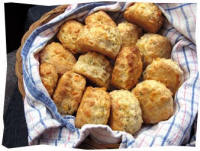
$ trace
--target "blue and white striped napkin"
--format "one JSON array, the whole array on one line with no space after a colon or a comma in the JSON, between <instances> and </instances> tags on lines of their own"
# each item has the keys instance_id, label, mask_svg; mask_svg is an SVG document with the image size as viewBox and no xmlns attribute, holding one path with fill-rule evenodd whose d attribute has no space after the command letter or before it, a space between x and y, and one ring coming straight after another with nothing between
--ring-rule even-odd
<instances>
[{"instance_id":1,"label":"blue and white striped napkin","mask_svg":"<svg viewBox=\"0 0 200 151\"><path fill-rule=\"evenodd\" d=\"M119 15L132 3L118 2L94 2L92 3L86 3L69 5L65 12L56 17L47 23L35 29L25 42L21 54L23 62L23 77L25 90L26 94L24 102L25 116L28 129L28 139L29 145L38 144L46 144L58 146L72 147L76 147L89 135L94 139L103 143L121 143L119 148L128 148L154 146L177 145L187 144L191 146L195 146L195 136L190 136L194 121L197 115L198 106L198 102L200 95L197 91L200 91L200 82L197 64L197 56L195 40L196 10L196 4L187 3L183 4L156 4L160 7L167 19L160 33L168 37L173 46L171 58L178 63L184 72L184 82L175 95L175 102L176 106L174 115L169 120L160 122L158 124L151 126L143 126L141 130L134 136L124 132L114 131L108 126L102 125L86 125L79 129L75 128L74 123L75 116L67 116L63 117L58 113L55 105L42 84L39 74L39 63L36 55L58 31L59 27L64 21L75 18L82 22L88 14L98 10L105 10L112 16L115 21L119 21L123 15Z\"/></svg>"}]
</instances>

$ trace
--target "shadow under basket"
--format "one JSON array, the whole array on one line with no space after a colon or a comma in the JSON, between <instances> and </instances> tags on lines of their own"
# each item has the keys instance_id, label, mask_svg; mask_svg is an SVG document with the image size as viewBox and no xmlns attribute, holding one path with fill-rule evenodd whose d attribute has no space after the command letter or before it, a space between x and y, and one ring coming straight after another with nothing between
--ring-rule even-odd
<instances>
[{"instance_id":1,"label":"shadow under basket","mask_svg":"<svg viewBox=\"0 0 200 151\"><path fill-rule=\"evenodd\" d=\"M16 60L15 69L16 75L18 79L18 88L23 98L25 97L25 93L23 83L23 79L22 64L21 51L24 44L26 40L33 31L34 30L38 27L46 23L55 17L63 13L68 6L69 5L61 5L63 6L59 6L49 12L44 14L40 19L31 25L29 29L24 35L21 41L21 45L18 49L16 55ZM112 149L119 148L119 145L121 144L101 144L91 139L89 135L78 147L78 148L85 149Z\"/></svg>"}]
</instances>

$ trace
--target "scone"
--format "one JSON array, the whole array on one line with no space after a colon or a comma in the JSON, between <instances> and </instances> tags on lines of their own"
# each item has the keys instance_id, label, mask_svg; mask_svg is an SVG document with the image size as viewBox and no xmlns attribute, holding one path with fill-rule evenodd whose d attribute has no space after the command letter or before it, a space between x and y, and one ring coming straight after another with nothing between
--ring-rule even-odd
<instances>
[{"instance_id":1,"label":"scone","mask_svg":"<svg viewBox=\"0 0 200 151\"><path fill-rule=\"evenodd\" d=\"M78 74L71 71L68 71L64 73L59 80L59 81L54 94L53 97L53 99L57 107L58 111L59 112L64 115L68 115L68 114L72 115L73 113L77 111L84 89L85 89L86 81L84 77Z\"/></svg>"},{"instance_id":2,"label":"scone","mask_svg":"<svg viewBox=\"0 0 200 151\"><path fill-rule=\"evenodd\" d=\"M136 85L136 87L131 91L134 93L138 100L139 100L142 111L142 116L145 123L152 124L158 123L158 122L166 120L173 114L173 100L171 91L163 84L157 81L153 80L146 80Z\"/></svg>"},{"instance_id":3,"label":"scone","mask_svg":"<svg viewBox=\"0 0 200 151\"><path fill-rule=\"evenodd\" d=\"M122 47L122 48L119 54L116 59L116 60L112 74L112 77L111 84L116 87L120 89L129 89L136 85L141 75L143 66L139 50L137 48L133 47Z\"/></svg>"},{"instance_id":4,"label":"scone","mask_svg":"<svg viewBox=\"0 0 200 151\"><path fill-rule=\"evenodd\" d=\"M41 65L40 63L39 69L41 80L43 84L47 90L50 96L52 96L53 93L57 83L58 77L58 75L54 66L48 63L42 63Z\"/></svg>"},{"instance_id":5,"label":"scone","mask_svg":"<svg viewBox=\"0 0 200 151\"><path fill-rule=\"evenodd\" d=\"M153 59L160 58L170 58L172 49L170 41L167 39L168 38L161 35L157 34L146 33L148 34L144 34L137 42L136 45L138 49L139 49L141 53L143 58L144 66L145 67L153 61Z\"/></svg>"},{"instance_id":6,"label":"scone","mask_svg":"<svg viewBox=\"0 0 200 151\"><path fill-rule=\"evenodd\" d=\"M131 22L141 27L146 31L148 32L155 33L160 29L163 23L164 19L164 18L161 11L156 5L152 3L147 3L137 2L132 5L133 6L128 7L126 11L124 13L124 18L130 22Z\"/></svg>"},{"instance_id":7,"label":"scone","mask_svg":"<svg viewBox=\"0 0 200 151\"><path fill-rule=\"evenodd\" d=\"M77 41L78 35L80 31L83 27L84 26L80 23L74 20L68 20L70 21L66 21L61 27L57 35L57 37L64 47L68 49L74 54L81 53L80 49L77 44Z\"/></svg>"},{"instance_id":8,"label":"scone","mask_svg":"<svg viewBox=\"0 0 200 151\"><path fill-rule=\"evenodd\" d=\"M67 71L71 70L72 69L74 64L76 63L76 59L71 52L64 48L61 44L56 42L53 42L49 44L40 52L40 62L43 63L49 63L53 65L54 65L58 74L63 74Z\"/></svg>"},{"instance_id":9,"label":"scone","mask_svg":"<svg viewBox=\"0 0 200 151\"><path fill-rule=\"evenodd\" d=\"M122 38L122 46L135 46L135 45L137 41L140 37L142 34L142 29L136 25L133 24L128 22L123 22L119 24L118 25L117 27L119 31Z\"/></svg>"},{"instance_id":10,"label":"scone","mask_svg":"<svg viewBox=\"0 0 200 151\"><path fill-rule=\"evenodd\" d=\"M180 86L182 82L183 78L183 72L177 63L170 59L166 59L162 58L163 59L158 58L155 60L148 66L147 67L144 72L143 75L144 80L156 80L161 82L166 85L166 87L170 89L174 95Z\"/></svg>"},{"instance_id":11,"label":"scone","mask_svg":"<svg viewBox=\"0 0 200 151\"><path fill-rule=\"evenodd\" d=\"M96 24L92 26L90 26L86 25L80 33L78 38L77 42L82 51L94 51L109 57L109 58L114 59L116 57L120 50L122 41L121 38L120 34L117 28L116 27L100 24Z\"/></svg>"},{"instance_id":12,"label":"scone","mask_svg":"<svg viewBox=\"0 0 200 151\"><path fill-rule=\"evenodd\" d=\"M79 56L78 60L74 66L72 70L86 77L91 81L97 85L97 86L104 87L108 88L110 82L111 76L112 67L111 66L109 61L102 55L95 52L89 52L85 54Z\"/></svg>"},{"instance_id":13,"label":"scone","mask_svg":"<svg viewBox=\"0 0 200 151\"><path fill-rule=\"evenodd\" d=\"M85 24L91 26L95 25L96 24L100 24L109 25L115 27L116 27L116 24L106 12L102 11L97 11L99 12L96 12L90 15L85 18Z\"/></svg>"},{"instance_id":14,"label":"scone","mask_svg":"<svg viewBox=\"0 0 200 151\"><path fill-rule=\"evenodd\" d=\"M84 93L83 97L81 101L80 107L78 109L75 121L75 125L77 128L81 128L83 125L88 124L107 124L110 113L110 104L111 106L110 97L108 93L107 93L105 88L99 88L87 87L86 91Z\"/></svg>"},{"instance_id":15,"label":"scone","mask_svg":"<svg viewBox=\"0 0 200 151\"><path fill-rule=\"evenodd\" d=\"M138 131L141 127L143 122L142 118L142 114L141 110L140 105L137 98L136 98L134 94L127 90L115 90L110 93L111 99L111 114L109 123L111 128L114 130L123 131L133 134Z\"/></svg>"}]
</instances>

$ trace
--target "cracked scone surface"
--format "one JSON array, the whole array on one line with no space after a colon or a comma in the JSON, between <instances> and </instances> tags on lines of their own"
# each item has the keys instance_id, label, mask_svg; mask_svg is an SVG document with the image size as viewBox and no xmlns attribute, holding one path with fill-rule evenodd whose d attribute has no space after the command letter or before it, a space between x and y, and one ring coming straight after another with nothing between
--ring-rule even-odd
<instances>
[{"instance_id":1,"label":"cracked scone surface","mask_svg":"<svg viewBox=\"0 0 200 151\"><path fill-rule=\"evenodd\" d=\"M145 67L151 63L152 63L153 60L157 58L170 58L172 49L172 47L170 42L167 38L167 37L157 34L148 33L146 34L145 34L137 41L136 45L139 50L140 50L143 60L144 65Z\"/></svg>"},{"instance_id":2,"label":"cracked scone surface","mask_svg":"<svg viewBox=\"0 0 200 151\"><path fill-rule=\"evenodd\" d=\"M115 27L116 27L116 24L112 19L106 12L102 11L98 11L96 12L91 14L85 18L85 24L88 25L92 26L96 24L100 24L109 25Z\"/></svg>"},{"instance_id":3,"label":"cracked scone surface","mask_svg":"<svg viewBox=\"0 0 200 151\"><path fill-rule=\"evenodd\" d=\"M81 101L80 107L78 109L75 121L75 124L77 128L81 128L83 125L88 124L107 124L110 113L110 105L111 105L109 93L107 93L105 88L101 88L87 87L86 91L84 93L83 97Z\"/></svg>"},{"instance_id":4,"label":"cracked scone surface","mask_svg":"<svg viewBox=\"0 0 200 151\"><path fill-rule=\"evenodd\" d=\"M68 20L70 21L66 21L61 27L57 35L57 37L64 47L68 49L74 54L80 53L82 52L78 46L77 43L77 39L80 31L83 27L83 25L77 21L73 20Z\"/></svg>"},{"instance_id":5,"label":"cracked scone surface","mask_svg":"<svg viewBox=\"0 0 200 151\"><path fill-rule=\"evenodd\" d=\"M155 60L148 66L147 67L144 72L143 75L144 80L156 80L162 82L166 87L170 89L173 94L175 94L178 89L183 81L183 72L177 63L170 59L166 59L162 58L163 59L158 58Z\"/></svg>"},{"instance_id":6,"label":"cracked scone surface","mask_svg":"<svg viewBox=\"0 0 200 151\"><path fill-rule=\"evenodd\" d=\"M122 48L119 54L116 59L116 60L112 74L111 84L116 87L120 89L129 89L136 85L142 73L142 69L143 67L139 50L137 48L133 47L122 47Z\"/></svg>"},{"instance_id":7,"label":"cracked scone surface","mask_svg":"<svg viewBox=\"0 0 200 151\"><path fill-rule=\"evenodd\" d=\"M82 75L86 77L91 81L97 85L101 87L105 87L108 88L110 81L111 77L111 73L112 69L110 62L102 55L95 52L89 52L80 56L79 57L77 62L73 68L73 71Z\"/></svg>"},{"instance_id":8,"label":"cracked scone surface","mask_svg":"<svg viewBox=\"0 0 200 151\"><path fill-rule=\"evenodd\" d=\"M76 62L76 59L71 52L63 47L60 43L56 42L53 42L49 44L40 52L40 62L43 63L45 62L54 65L58 74L63 74L67 71L72 70L73 66Z\"/></svg>"},{"instance_id":9,"label":"cracked scone surface","mask_svg":"<svg viewBox=\"0 0 200 151\"><path fill-rule=\"evenodd\" d=\"M117 27L119 31L122 38L122 46L135 46L135 45L137 41L140 37L142 34L142 29L136 25L128 22L121 22L123 23L119 23Z\"/></svg>"},{"instance_id":10,"label":"cracked scone surface","mask_svg":"<svg viewBox=\"0 0 200 151\"><path fill-rule=\"evenodd\" d=\"M147 3L137 2L138 3L134 3L132 6L128 7L124 13L124 18L128 20L130 22L134 23L139 26L143 28L144 30L148 32L155 33L160 29L163 23L164 19L164 18L160 9L155 4L151 3Z\"/></svg>"},{"instance_id":11,"label":"cracked scone surface","mask_svg":"<svg viewBox=\"0 0 200 151\"><path fill-rule=\"evenodd\" d=\"M72 115L73 113L77 111L84 89L85 89L86 81L84 77L78 74L71 71L68 71L63 74L59 80L58 83L57 87L53 96L53 99L57 107L59 112L64 115L68 115L68 114Z\"/></svg>"},{"instance_id":12,"label":"cracked scone surface","mask_svg":"<svg viewBox=\"0 0 200 151\"><path fill-rule=\"evenodd\" d=\"M134 93L138 100L139 100L142 111L142 115L144 122L144 123L153 124L169 119L173 113L173 100L171 91L163 84L157 81L153 80L146 80L136 85L136 87L131 91Z\"/></svg>"},{"instance_id":13,"label":"cracked scone surface","mask_svg":"<svg viewBox=\"0 0 200 151\"><path fill-rule=\"evenodd\" d=\"M111 26L102 24L96 24L92 26L86 25L84 27L82 31L81 29L77 42L82 51L94 51L104 55L112 59L115 59L120 50L122 41L121 38L119 31L116 27Z\"/></svg>"},{"instance_id":14,"label":"cracked scone surface","mask_svg":"<svg viewBox=\"0 0 200 151\"><path fill-rule=\"evenodd\" d=\"M111 114L109 123L110 127L114 130L123 131L133 134L138 131L141 127L143 122L142 118L142 114L141 110L140 105L137 98L134 95L134 94L127 90L115 90L111 92L110 91L111 101Z\"/></svg>"},{"instance_id":15,"label":"cracked scone surface","mask_svg":"<svg viewBox=\"0 0 200 151\"><path fill-rule=\"evenodd\" d=\"M57 83L58 77L58 75L55 68L52 64L47 63L44 63L40 64L39 70L41 79L41 80L43 84L47 90L50 96L52 96L53 93Z\"/></svg>"}]
</instances>

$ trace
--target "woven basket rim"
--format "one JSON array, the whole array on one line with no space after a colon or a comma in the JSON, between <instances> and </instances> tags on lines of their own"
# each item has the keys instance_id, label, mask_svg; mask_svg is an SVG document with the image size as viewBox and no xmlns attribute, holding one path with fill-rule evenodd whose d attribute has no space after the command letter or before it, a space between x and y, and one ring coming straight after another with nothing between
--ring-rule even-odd
<instances>
[{"instance_id":1,"label":"woven basket rim","mask_svg":"<svg viewBox=\"0 0 200 151\"><path fill-rule=\"evenodd\" d=\"M41 16L41 18L32 24L29 28L29 29L24 35L21 40L21 44L17 51L16 56L15 72L18 79L18 87L21 94L23 98L25 97L25 93L23 83L23 79L22 64L21 51L24 44L26 40L33 31L34 30L38 27L46 23L50 20L62 13L63 13L68 6L69 5L62 5L60 6L59 6L48 12Z\"/></svg>"}]
</instances>

